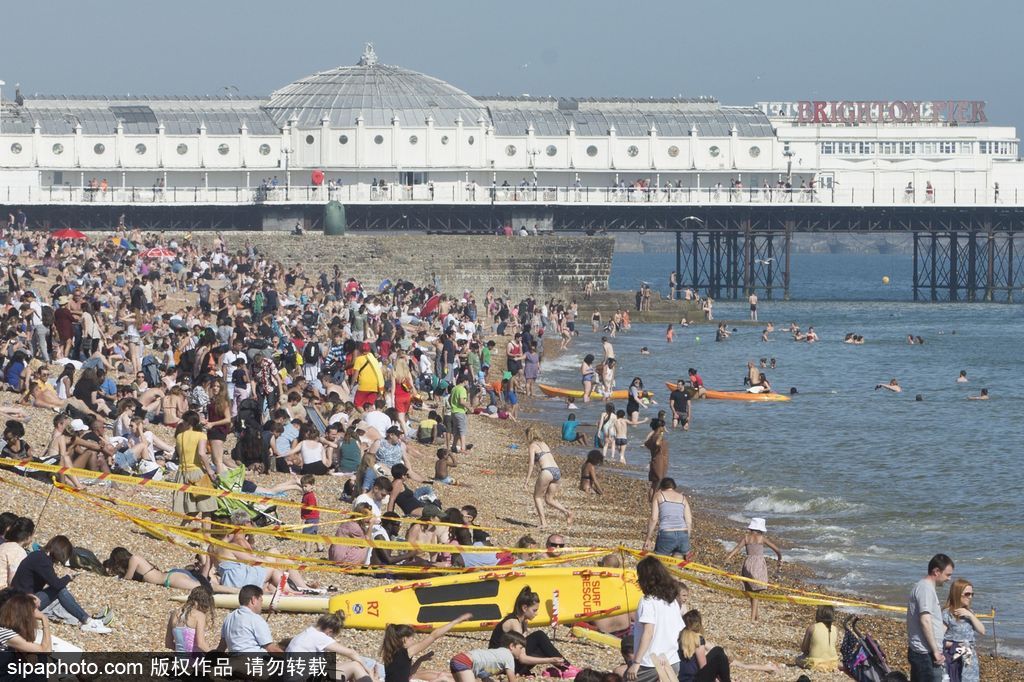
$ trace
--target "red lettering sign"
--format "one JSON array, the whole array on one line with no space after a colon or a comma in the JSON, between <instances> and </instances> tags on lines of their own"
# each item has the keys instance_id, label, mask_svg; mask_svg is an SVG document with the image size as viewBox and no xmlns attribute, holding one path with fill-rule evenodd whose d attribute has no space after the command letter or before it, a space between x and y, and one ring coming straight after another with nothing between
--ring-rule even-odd
<instances>
[{"instance_id":1,"label":"red lettering sign","mask_svg":"<svg viewBox=\"0 0 1024 682\"><path fill-rule=\"evenodd\" d=\"M367 613L374 617L379 617L379 602L375 601L367 602Z\"/></svg>"},{"instance_id":2,"label":"red lettering sign","mask_svg":"<svg viewBox=\"0 0 1024 682\"><path fill-rule=\"evenodd\" d=\"M924 121L938 122L945 121L963 123L984 123L988 120L985 111L985 102L964 100L934 101L897 100L889 101L860 101L839 100L835 101L798 101L795 107L797 123L914 123Z\"/></svg>"}]
</instances>

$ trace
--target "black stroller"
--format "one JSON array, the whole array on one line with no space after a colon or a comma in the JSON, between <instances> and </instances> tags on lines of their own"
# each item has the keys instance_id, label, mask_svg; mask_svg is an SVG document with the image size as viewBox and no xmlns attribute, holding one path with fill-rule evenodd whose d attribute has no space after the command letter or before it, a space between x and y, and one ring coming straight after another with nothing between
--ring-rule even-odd
<instances>
[{"instance_id":1,"label":"black stroller","mask_svg":"<svg viewBox=\"0 0 1024 682\"><path fill-rule=\"evenodd\" d=\"M857 682L884 682L892 671L888 664L884 653L879 645L870 634L861 634L857 627L860 616L850 615L844 621L843 625L845 633L840 646L840 655L842 663L842 670Z\"/></svg>"}]
</instances>

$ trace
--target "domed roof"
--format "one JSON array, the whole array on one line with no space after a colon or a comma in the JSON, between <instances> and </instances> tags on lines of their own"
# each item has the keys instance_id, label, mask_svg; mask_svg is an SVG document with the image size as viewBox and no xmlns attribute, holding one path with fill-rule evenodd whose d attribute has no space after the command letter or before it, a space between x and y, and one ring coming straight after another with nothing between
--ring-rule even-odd
<instances>
[{"instance_id":1,"label":"domed roof","mask_svg":"<svg viewBox=\"0 0 1024 682\"><path fill-rule=\"evenodd\" d=\"M361 115L366 126L390 126L396 115L401 125L420 126L430 115L438 127L454 127L459 116L466 126L475 126L479 118L489 119L486 108L463 91L439 79L421 73L378 63L372 45L368 45L356 66L342 66L305 77L274 92L264 108L282 126L291 118L296 118L300 128L320 127L322 119L329 118L331 127L351 127Z\"/></svg>"}]
</instances>

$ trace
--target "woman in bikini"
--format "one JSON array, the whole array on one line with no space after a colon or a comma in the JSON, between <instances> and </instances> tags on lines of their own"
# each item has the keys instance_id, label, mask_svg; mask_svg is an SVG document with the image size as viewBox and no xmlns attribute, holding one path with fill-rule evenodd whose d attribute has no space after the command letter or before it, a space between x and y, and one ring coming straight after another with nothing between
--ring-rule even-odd
<instances>
[{"instance_id":1,"label":"woman in bikini","mask_svg":"<svg viewBox=\"0 0 1024 682\"><path fill-rule=\"evenodd\" d=\"M58 413L53 419L54 428L44 454L44 459L58 458L62 467L72 467L73 464L68 447L70 440L67 434L67 430L71 420L66 413ZM58 478L60 482L80 490L84 487L75 477L59 473Z\"/></svg>"},{"instance_id":2,"label":"woman in bikini","mask_svg":"<svg viewBox=\"0 0 1024 682\"><path fill-rule=\"evenodd\" d=\"M526 433L529 442L528 449L529 462L526 483L528 488L535 465L539 470L539 474L534 486L534 500L542 529L547 527L545 512L545 503L566 515L567 526L571 526L573 519L573 514L560 503L556 499L561 473L548 445L531 426Z\"/></svg>"},{"instance_id":3,"label":"woman in bikini","mask_svg":"<svg viewBox=\"0 0 1024 682\"><path fill-rule=\"evenodd\" d=\"M580 367L581 379L583 387L583 403L590 402L591 393L595 384L596 374L593 363L595 359L594 354L587 354L584 358Z\"/></svg>"},{"instance_id":4,"label":"woman in bikini","mask_svg":"<svg viewBox=\"0 0 1024 682\"><path fill-rule=\"evenodd\" d=\"M191 590L200 586L202 582L188 569L176 568L163 572L146 559L122 547L115 547L111 552L109 558L102 563L108 575L117 576L125 580L133 580L176 589Z\"/></svg>"},{"instance_id":5,"label":"woman in bikini","mask_svg":"<svg viewBox=\"0 0 1024 682\"><path fill-rule=\"evenodd\" d=\"M180 386L174 385L161 401L162 419L162 424L173 429L177 427L182 415L188 410L188 402L186 397Z\"/></svg>"}]
</instances>

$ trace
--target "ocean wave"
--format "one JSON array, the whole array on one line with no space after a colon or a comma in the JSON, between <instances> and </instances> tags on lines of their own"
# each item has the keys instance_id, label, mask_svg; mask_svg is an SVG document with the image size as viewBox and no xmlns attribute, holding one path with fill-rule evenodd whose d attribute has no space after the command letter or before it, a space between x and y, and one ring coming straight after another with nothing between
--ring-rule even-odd
<instances>
[{"instance_id":1,"label":"ocean wave","mask_svg":"<svg viewBox=\"0 0 1024 682\"><path fill-rule=\"evenodd\" d=\"M833 564L846 562L847 558L844 553L834 550L827 550L823 551L808 549L794 548L787 553L796 561L806 563L828 563Z\"/></svg>"},{"instance_id":2,"label":"ocean wave","mask_svg":"<svg viewBox=\"0 0 1024 682\"><path fill-rule=\"evenodd\" d=\"M850 509L851 505L836 497L818 497L805 500L793 499L783 495L768 494L756 497L745 505L744 510L751 513L780 514L794 514L802 512L840 511Z\"/></svg>"}]
</instances>

